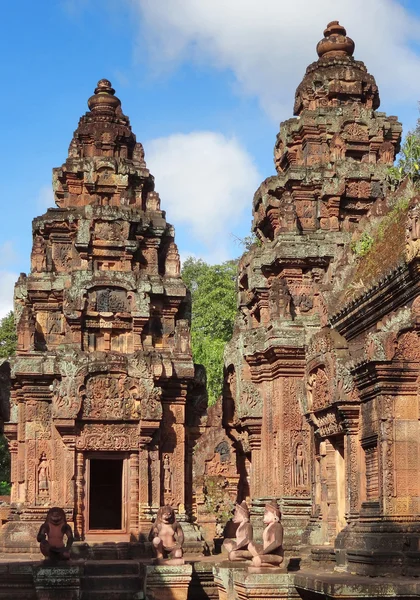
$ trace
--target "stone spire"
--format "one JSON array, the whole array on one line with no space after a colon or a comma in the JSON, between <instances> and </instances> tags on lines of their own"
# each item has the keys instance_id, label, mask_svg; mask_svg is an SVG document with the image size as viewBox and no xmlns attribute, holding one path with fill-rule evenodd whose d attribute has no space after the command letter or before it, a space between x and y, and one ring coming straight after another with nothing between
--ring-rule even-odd
<instances>
[{"instance_id":1,"label":"stone spire","mask_svg":"<svg viewBox=\"0 0 420 600\"><path fill-rule=\"evenodd\" d=\"M357 102L369 108L377 109L380 104L378 89L374 77L368 73L364 63L353 58L355 46L354 41L346 35L346 29L336 21L331 21L324 31L324 37L317 45L316 49L319 57L317 61L308 66L304 77L296 92L294 108L294 115L300 115L305 108L313 110L319 107L348 105Z\"/></svg>"},{"instance_id":2,"label":"stone spire","mask_svg":"<svg viewBox=\"0 0 420 600\"><path fill-rule=\"evenodd\" d=\"M136 142L136 138L131 129L129 118L123 114L120 101L108 79L100 79L93 94L88 100L89 111L80 118L78 126L71 141L67 160L61 168L53 170L53 183L56 204L61 208L91 204L107 204L111 201L115 205L133 205L142 206L142 199L145 193L153 190L154 184L144 160L144 152L142 144ZM138 186L143 179L143 185Z\"/></svg>"},{"instance_id":3,"label":"stone spire","mask_svg":"<svg viewBox=\"0 0 420 600\"><path fill-rule=\"evenodd\" d=\"M168 504L192 511L190 434L186 424L194 421L190 411L190 384L194 377L189 328L190 300L180 274L180 264L174 229L166 220L152 177L145 165L143 147L137 142L110 82L102 78L88 101L89 111L81 117L64 164L52 172L57 206L33 221L33 243L30 274L21 276L15 288L15 314L18 334L17 363L12 382L11 421L4 425L12 448L12 502L16 502L25 518L18 523L13 517L0 534L0 547L10 545L17 536L22 548L31 548L46 506L62 506L80 540L92 530L103 529L103 540L116 528L132 539L146 536L150 529L150 514L162 504ZM100 515L101 498L89 504L89 518L84 510L90 484L85 474L85 455L111 451L127 466L118 474L120 501L112 508L117 520L94 523ZM50 464L50 479L39 484L40 464ZM177 474L170 486L162 490L164 469ZM130 500L122 511L123 497Z\"/></svg>"}]
</instances>

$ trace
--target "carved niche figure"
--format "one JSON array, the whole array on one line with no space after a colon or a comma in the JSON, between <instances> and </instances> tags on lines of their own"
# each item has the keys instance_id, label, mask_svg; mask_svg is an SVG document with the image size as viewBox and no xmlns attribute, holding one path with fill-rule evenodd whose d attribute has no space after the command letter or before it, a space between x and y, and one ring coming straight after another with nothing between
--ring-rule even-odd
<instances>
[{"instance_id":1,"label":"carved niche figure","mask_svg":"<svg viewBox=\"0 0 420 600\"><path fill-rule=\"evenodd\" d=\"M31 259L32 271L38 273L44 272L46 268L46 242L42 236L35 236L32 250Z\"/></svg>"},{"instance_id":2,"label":"carved niche figure","mask_svg":"<svg viewBox=\"0 0 420 600\"><path fill-rule=\"evenodd\" d=\"M346 145L343 139L336 133L332 138L330 142L330 149L331 157L332 161L336 161L345 158Z\"/></svg>"},{"instance_id":3,"label":"carved niche figure","mask_svg":"<svg viewBox=\"0 0 420 600\"><path fill-rule=\"evenodd\" d=\"M141 143L136 143L133 152L133 162L139 164L144 165L145 163L145 154L143 146Z\"/></svg>"},{"instance_id":4,"label":"carved niche figure","mask_svg":"<svg viewBox=\"0 0 420 600\"><path fill-rule=\"evenodd\" d=\"M293 197L290 192L285 192L282 196L281 200L280 217L280 226L279 230L285 232L292 232L292 233L297 231L297 216L295 202Z\"/></svg>"},{"instance_id":5,"label":"carved niche figure","mask_svg":"<svg viewBox=\"0 0 420 600\"><path fill-rule=\"evenodd\" d=\"M291 319L291 296L286 281L282 278L274 278L272 281L269 293L269 303L270 313L272 318L280 318Z\"/></svg>"},{"instance_id":6,"label":"carved niche figure","mask_svg":"<svg viewBox=\"0 0 420 600\"><path fill-rule=\"evenodd\" d=\"M176 277L180 275L180 259L178 250L177 245L173 242L171 242L168 247L165 263L165 273L167 276Z\"/></svg>"},{"instance_id":7,"label":"carved niche figure","mask_svg":"<svg viewBox=\"0 0 420 600\"><path fill-rule=\"evenodd\" d=\"M296 447L294 463L294 484L295 488L305 487L307 482L306 460L304 448L302 443L298 443Z\"/></svg>"},{"instance_id":8,"label":"carved niche figure","mask_svg":"<svg viewBox=\"0 0 420 600\"><path fill-rule=\"evenodd\" d=\"M265 508L263 521L266 526L263 532L263 542L262 546L251 542L248 547L253 557L252 561L253 567L275 567L280 565L284 559L283 538L283 527L280 521L281 515L277 502L273 501L266 504Z\"/></svg>"},{"instance_id":9,"label":"carved niche figure","mask_svg":"<svg viewBox=\"0 0 420 600\"><path fill-rule=\"evenodd\" d=\"M147 196L146 205L147 203L146 209L152 211L159 211L160 209L160 198L158 193L154 191L150 191L152 192L148 192Z\"/></svg>"},{"instance_id":10,"label":"carved niche figure","mask_svg":"<svg viewBox=\"0 0 420 600\"><path fill-rule=\"evenodd\" d=\"M49 462L45 453L44 452L41 454L40 461L38 467L38 494L42 496L47 496L49 491L50 471L49 466Z\"/></svg>"},{"instance_id":11,"label":"carved niche figure","mask_svg":"<svg viewBox=\"0 0 420 600\"><path fill-rule=\"evenodd\" d=\"M170 461L170 456L167 452L163 457L163 481L164 493L172 493L172 471Z\"/></svg>"},{"instance_id":12,"label":"carved niche figure","mask_svg":"<svg viewBox=\"0 0 420 600\"><path fill-rule=\"evenodd\" d=\"M171 506L167 505L159 508L156 519L149 533L149 539L152 543L153 550L157 559L165 559L169 558L180 559L183 555L184 534L181 525L177 522L174 510Z\"/></svg>"},{"instance_id":13,"label":"carved niche figure","mask_svg":"<svg viewBox=\"0 0 420 600\"><path fill-rule=\"evenodd\" d=\"M191 354L190 339L190 332L188 320L181 319L177 321L175 329L175 347L176 351L182 354Z\"/></svg>"},{"instance_id":14,"label":"carved niche figure","mask_svg":"<svg viewBox=\"0 0 420 600\"><path fill-rule=\"evenodd\" d=\"M381 163L388 164L392 164L394 160L394 145L389 141L385 141L380 145L379 150L379 162Z\"/></svg>"},{"instance_id":15,"label":"carved niche figure","mask_svg":"<svg viewBox=\"0 0 420 600\"><path fill-rule=\"evenodd\" d=\"M253 529L250 520L250 514L247 504L244 500L241 504L236 504L233 522L239 524L235 539L225 539L222 546L227 550L228 554L229 560L234 561L246 559L252 559L252 554L248 549L249 545L253 540Z\"/></svg>"},{"instance_id":16,"label":"carved niche figure","mask_svg":"<svg viewBox=\"0 0 420 600\"><path fill-rule=\"evenodd\" d=\"M40 543L40 550L44 556L53 560L68 560L70 557L70 551L74 540L71 527L67 523L65 514L62 508L56 507L49 508L45 522L40 527L36 540ZM64 536L68 537L66 546L64 546Z\"/></svg>"}]
</instances>

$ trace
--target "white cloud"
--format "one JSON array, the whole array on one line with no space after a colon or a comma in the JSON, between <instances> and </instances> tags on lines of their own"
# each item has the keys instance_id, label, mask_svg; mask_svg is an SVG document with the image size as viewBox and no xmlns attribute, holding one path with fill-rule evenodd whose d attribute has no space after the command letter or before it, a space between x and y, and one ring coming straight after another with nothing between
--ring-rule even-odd
<instances>
[{"instance_id":1,"label":"white cloud","mask_svg":"<svg viewBox=\"0 0 420 600\"><path fill-rule=\"evenodd\" d=\"M51 183L48 185L44 185L39 189L38 194L36 198L36 205L39 210L45 210L51 207L55 207L54 196Z\"/></svg>"},{"instance_id":2,"label":"white cloud","mask_svg":"<svg viewBox=\"0 0 420 600\"><path fill-rule=\"evenodd\" d=\"M339 20L356 43L355 57L365 62L369 71L376 77L382 96L391 101L415 104L420 95L420 56L409 47L411 42L417 42L420 36L420 20L406 10L395 0L258 0L127 0L139 11L141 35L147 42L155 63L166 66L173 61L199 59L218 67L232 70L241 88L245 93L257 96L263 108L276 120L290 116L294 91L303 76L306 66L317 59L315 48L327 23L332 20Z\"/></svg>"},{"instance_id":3,"label":"white cloud","mask_svg":"<svg viewBox=\"0 0 420 600\"><path fill-rule=\"evenodd\" d=\"M176 226L180 224L188 228L191 238L203 243L208 250L206 258L213 261L224 260L230 255L225 246L229 233L250 206L250 200L260 181L260 176L250 156L235 138L228 138L219 133L204 131L187 134L177 134L153 140L145 144L147 163L156 180L156 189L161 196L162 208L167 211L168 220ZM192 254L180 247L181 253Z\"/></svg>"},{"instance_id":4,"label":"white cloud","mask_svg":"<svg viewBox=\"0 0 420 600\"><path fill-rule=\"evenodd\" d=\"M0 267L6 267L16 262L18 258L17 254L15 250L13 242L9 241L4 241L0 246Z\"/></svg>"},{"instance_id":5,"label":"white cloud","mask_svg":"<svg viewBox=\"0 0 420 600\"><path fill-rule=\"evenodd\" d=\"M8 271L4 270L0 270L0 319L7 315L10 310L13 310L13 297L14 285L18 278L18 274Z\"/></svg>"}]
</instances>

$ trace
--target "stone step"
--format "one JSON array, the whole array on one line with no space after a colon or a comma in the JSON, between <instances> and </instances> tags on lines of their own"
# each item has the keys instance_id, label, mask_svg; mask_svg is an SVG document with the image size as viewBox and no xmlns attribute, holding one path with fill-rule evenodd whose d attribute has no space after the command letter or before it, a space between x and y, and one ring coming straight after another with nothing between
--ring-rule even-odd
<instances>
[{"instance_id":1,"label":"stone step","mask_svg":"<svg viewBox=\"0 0 420 600\"><path fill-rule=\"evenodd\" d=\"M37 600L36 594L34 590L10 590L0 589L0 600Z\"/></svg>"},{"instance_id":2,"label":"stone step","mask_svg":"<svg viewBox=\"0 0 420 600\"><path fill-rule=\"evenodd\" d=\"M93 590L97 591L113 589L124 590L132 590L137 591L143 588L143 580L137 575L128 575L118 576L109 574L111 575L87 576L83 576L81 580L81 590Z\"/></svg>"},{"instance_id":3,"label":"stone step","mask_svg":"<svg viewBox=\"0 0 420 600\"><path fill-rule=\"evenodd\" d=\"M81 600L144 600L144 595L143 591L127 591L115 590L111 589L106 591L83 591L81 595Z\"/></svg>"},{"instance_id":4,"label":"stone step","mask_svg":"<svg viewBox=\"0 0 420 600\"><path fill-rule=\"evenodd\" d=\"M124 561L112 561L103 560L99 561L86 561L84 568L84 577L95 576L107 576L114 575L112 576L129 575L139 575L142 571L140 565L137 561L130 560Z\"/></svg>"}]
</instances>

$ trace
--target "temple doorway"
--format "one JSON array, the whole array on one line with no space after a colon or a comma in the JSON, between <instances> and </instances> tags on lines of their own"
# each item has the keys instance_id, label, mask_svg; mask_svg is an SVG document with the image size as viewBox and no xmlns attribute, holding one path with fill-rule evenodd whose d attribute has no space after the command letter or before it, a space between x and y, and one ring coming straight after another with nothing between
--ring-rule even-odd
<instances>
[{"instance_id":1,"label":"temple doorway","mask_svg":"<svg viewBox=\"0 0 420 600\"><path fill-rule=\"evenodd\" d=\"M124 457L105 455L99 456L88 457L88 495L87 528L89 533L122 532L126 531L125 520L125 478Z\"/></svg>"}]
</instances>

